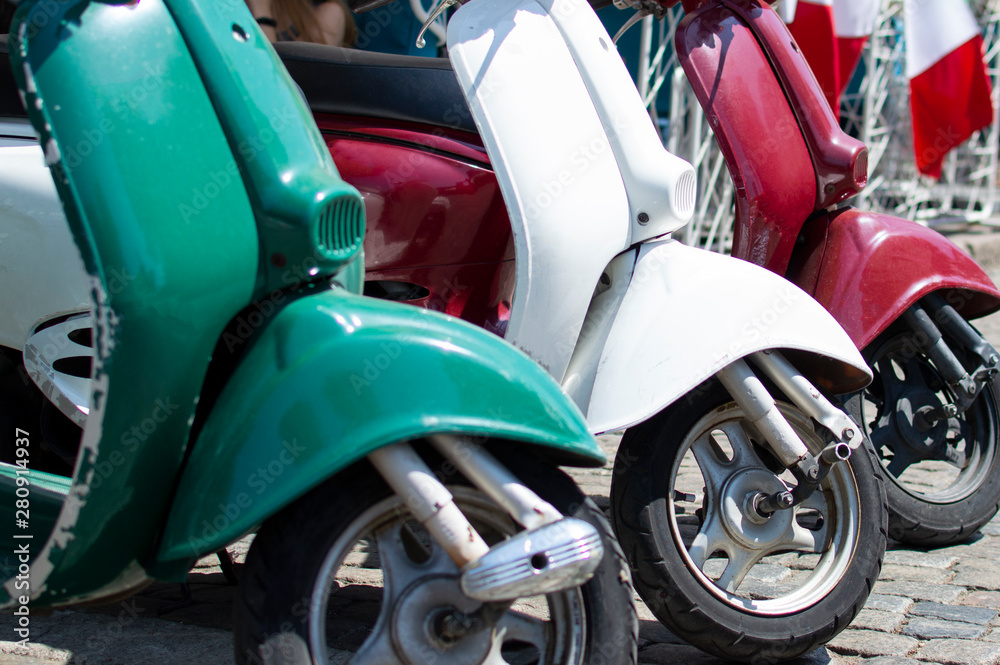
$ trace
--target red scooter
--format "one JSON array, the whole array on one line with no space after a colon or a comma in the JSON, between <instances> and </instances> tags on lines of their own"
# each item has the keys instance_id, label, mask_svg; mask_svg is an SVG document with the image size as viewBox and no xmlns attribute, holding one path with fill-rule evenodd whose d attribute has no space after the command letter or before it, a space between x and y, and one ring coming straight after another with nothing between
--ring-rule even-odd
<instances>
[{"instance_id":1,"label":"red scooter","mask_svg":"<svg viewBox=\"0 0 1000 665\"><path fill-rule=\"evenodd\" d=\"M735 184L736 215L732 255L780 273L815 297L840 322L869 362L875 377L871 385L848 402L853 417L866 428L871 443L886 468L891 537L914 545L943 545L965 539L993 517L1000 504L1000 390L998 352L967 322L1000 309L1000 292L979 266L944 236L912 222L843 205L867 185L867 148L842 132L808 64L777 14L760 0L681 0L687 15L677 28L675 42L679 61L712 127Z\"/></svg>"}]
</instances>

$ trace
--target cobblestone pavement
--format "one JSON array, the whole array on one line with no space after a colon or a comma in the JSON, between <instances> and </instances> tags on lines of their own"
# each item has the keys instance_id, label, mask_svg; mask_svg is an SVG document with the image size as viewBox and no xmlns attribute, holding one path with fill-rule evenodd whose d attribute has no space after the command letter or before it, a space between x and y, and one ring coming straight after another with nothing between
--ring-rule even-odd
<instances>
[{"instance_id":1,"label":"cobblestone pavement","mask_svg":"<svg viewBox=\"0 0 1000 665\"><path fill-rule=\"evenodd\" d=\"M894 665L938 663L953 665L1000 665L1000 516L965 544L923 551L892 543L873 593L854 623L826 646L794 662L799 664ZM214 558L203 559L189 576L193 601L182 606L180 586L157 583L129 599L104 606L32 617L32 649L24 655L12 643L0 641L0 665L27 665L76 662L91 665L177 665L194 663L227 664L233 662L230 612L235 587L228 585ZM722 662L684 644L656 621L640 601L640 664L649 665L665 663L718 664ZM572 471L581 487L606 510L611 466L600 469ZM977 323L995 345L1000 345L1000 313ZM774 561L778 581L796 574L798 555ZM612 460L618 443L617 436L603 436L600 441ZM235 547L237 562L245 556L248 539ZM1000 283L1000 271L990 276Z\"/></svg>"}]
</instances>

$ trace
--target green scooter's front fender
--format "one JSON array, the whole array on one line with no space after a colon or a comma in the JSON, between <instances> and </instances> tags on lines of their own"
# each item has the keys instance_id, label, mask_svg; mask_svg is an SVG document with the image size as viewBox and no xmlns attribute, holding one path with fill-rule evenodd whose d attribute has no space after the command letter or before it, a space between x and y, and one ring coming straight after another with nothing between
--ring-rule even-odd
<instances>
[{"instance_id":1,"label":"green scooter's front fender","mask_svg":"<svg viewBox=\"0 0 1000 665\"><path fill-rule=\"evenodd\" d=\"M302 297L287 305L255 338L237 370L220 395L196 441L183 473L153 569L159 578L181 576L194 558L225 546L304 493L381 446L444 432L536 443L557 462L591 466L604 464L605 457L588 432L582 416L544 371L524 355L484 331L448 317L402 305L361 297L336 289Z\"/></svg>"}]
</instances>

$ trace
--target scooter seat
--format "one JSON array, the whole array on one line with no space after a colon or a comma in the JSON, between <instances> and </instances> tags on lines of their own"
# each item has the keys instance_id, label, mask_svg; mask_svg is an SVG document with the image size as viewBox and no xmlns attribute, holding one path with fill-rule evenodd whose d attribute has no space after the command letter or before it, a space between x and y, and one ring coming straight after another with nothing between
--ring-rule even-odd
<instances>
[{"instance_id":1,"label":"scooter seat","mask_svg":"<svg viewBox=\"0 0 1000 665\"><path fill-rule=\"evenodd\" d=\"M302 42L277 42L274 46L292 77L302 89L313 112L360 116L413 122L477 133L476 127L448 59L396 55L356 50Z\"/></svg>"},{"instance_id":2,"label":"scooter seat","mask_svg":"<svg viewBox=\"0 0 1000 665\"><path fill-rule=\"evenodd\" d=\"M290 74L302 89L313 112L370 117L419 123L477 133L476 128L448 59L396 55L362 51L303 42L277 42L274 46ZM7 35L0 35L0 117L27 117L10 66Z\"/></svg>"},{"instance_id":3,"label":"scooter seat","mask_svg":"<svg viewBox=\"0 0 1000 665\"><path fill-rule=\"evenodd\" d=\"M0 117L12 117L27 118L27 113L23 106L12 71L9 56L7 34L0 34Z\"/></svg>"}]
</instances>

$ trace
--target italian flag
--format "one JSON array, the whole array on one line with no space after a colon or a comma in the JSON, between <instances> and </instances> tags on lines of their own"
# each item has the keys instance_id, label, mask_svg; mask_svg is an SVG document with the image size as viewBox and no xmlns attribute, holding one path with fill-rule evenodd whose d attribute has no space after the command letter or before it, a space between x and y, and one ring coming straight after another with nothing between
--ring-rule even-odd
<instances>
[{"instance_id":1,"label":"italian flag","mask_svg":"<svg viewBox=\"0 0 1000 665\"><path fill-rule=\"evenodd\" d=\"M849 83L859 60L865 43L874 28L880 0L784 0L779 7L782 16L806 59L809 63L835 114L839 115L839 98Z\"/></svg>"},{"instance_id":2,"label":"italian flag","mask_svg":"<svg viewBox=\"0 0 1000 665\"><path fill-rule=\"evenodd\" d=\"M965 0L905 0L905 36L907 52L906 70L909 81L915 155L918 171L934 178L940 178L943 161L948 151L964 142L975 132L991 124L994 112L991 99L991 87L984 61L983 43L978 24Z\"/></svg>"}]
</instances>

